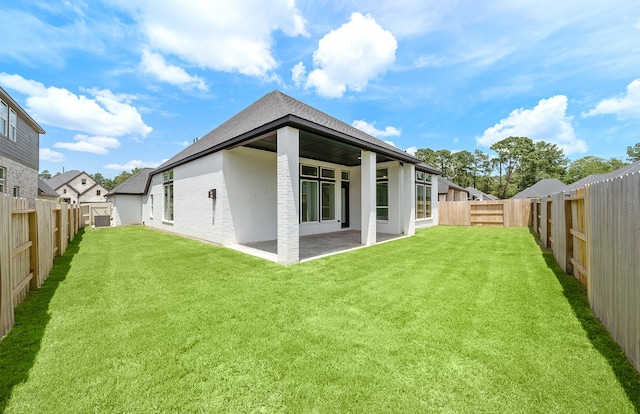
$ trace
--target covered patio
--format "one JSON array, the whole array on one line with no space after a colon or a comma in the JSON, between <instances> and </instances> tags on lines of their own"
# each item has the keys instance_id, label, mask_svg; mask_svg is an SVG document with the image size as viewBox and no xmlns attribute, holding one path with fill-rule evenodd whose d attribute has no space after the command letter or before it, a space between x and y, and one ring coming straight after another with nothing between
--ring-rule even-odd
<instances>
[{"instance_id":1,"label":"covered patio","mask_svg":"<svg viewBox=\"0 0 640 414\"><path fill-rule=\"evenodd\" d=\"M361 243L361 231L357 230L344 230L342 231L305 236L300 237L299 248L300 262L308 261L365 247L368 245ZM278 240L271 240L262 242L234 245L229 247L235 250L278 263ZM381 243L407 237L409 237L402 234L396 234L382 233L378 232L376 235L376 243Z\"/></svg>"}]
</instances>

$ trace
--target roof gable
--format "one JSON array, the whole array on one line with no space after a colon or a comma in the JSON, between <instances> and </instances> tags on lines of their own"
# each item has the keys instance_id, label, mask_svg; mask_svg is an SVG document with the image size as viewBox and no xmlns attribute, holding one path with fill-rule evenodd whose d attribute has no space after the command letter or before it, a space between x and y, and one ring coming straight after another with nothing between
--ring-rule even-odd
<instances>
[{"instance_id":1,"label":"roof gable","mask_svg":"<svg viewBox=\"0 0 640 414\"><path fill-rule=\"evenodd\" d=\"M55 176L45 181L50 187L56 190L62 186L68 183L83 173L82 171L76 170L71 170Z\"/></svg>"},{"instance_id":2,"label":"roof gable","mask_svg":"<svg viewBox=\"0 0 640 414\"><path fill-rule=\"evenodd\" d=\"M112 190L108 192L107 196L119 194L141 195L145 193L149 176L153 169L151 168L143 168L130 177Z\"/></svg>"},{"instance_id":3,"label":"roof gable","mask_svg":"<svg viewBox=\"0 0 640 414\"><path fill-rule=\"evenodd\" d=\"M512 197L513 199L538 198L564 191L568 189L568 186L559 180L555 178L546 178L548 179L543 179L528 188L523 190Z\"/></svg>"}]
</instances>

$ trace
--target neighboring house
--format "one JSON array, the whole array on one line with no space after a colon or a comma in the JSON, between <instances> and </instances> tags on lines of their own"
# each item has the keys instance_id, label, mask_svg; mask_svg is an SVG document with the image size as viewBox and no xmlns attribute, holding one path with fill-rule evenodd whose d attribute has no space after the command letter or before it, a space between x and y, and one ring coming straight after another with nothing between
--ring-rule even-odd
<instances>
[{"instance_id":1,"label":"neighboring house","mask_svg":"<svg viewBox=\"0 0 640 414\"><path fill-rule=\"evenodd\" d=\"M0 87L0 193L11 194L15 197L21 197L35 199L38 194L39 145L40 134L46 133L17 103L4 89Z\"/></svg>"},{"instance_id":2,"label":"neighboring house","mask_svg":"<svg viewBox=\"0 0 640 414\"><path fill-rule=\"evenodd\" d=\"M360 231L362 245L376 244L376 233L413 235L416 228L437 224L437 203L430 202L437 199L437 181L432 178L438 171L421 163L417 158L278 91L266 95L164 163L150 174L142 206L142 220L149 226L225 245L232 245L277 240L277 255L279 263L290 264L299 262L300 236L333 232L348 229ZM124 216L123 207L119 206L120 216Z\"/></svg>"},{"instance_id":3,"label":"neighboring house","mask_svg":"<svg viewBox=\"0 0 640 414\"><path fill-rule=\"evenodd\" d=\"M465 201L469 200L469 193L467 189L463 188L448 180L442 177L438 177L438 201Z\"/></svg>"},{"instance_id":4,"label":"neighboring house","mask_svg":"<svg viewBox=\"0 0 640 414\"><path fill-rule=\"evenodd\" d=\"M112 204L111 221L112 226L144 224L142 213L143 199L146 199L145 194L150 173L154 170L151 168L144 168L137 172L122 183L107 193L106 197L108 202Z\"/></svg>"},{"instance_id":5,"label":"neighboring house","mask_svg":"<svg viewBox=\"0 0 640 414\"><path fill-rule=\"evenodd\" d=\"M83 171L71 170L48 179L46 183L57 192L58 195L66 202L70 204L76 204L100 202L105 202L105 197L107 190L101 185L96 182L90 175Z\"/></svg>"},{"instance_id":6,"label":"neighboring house","mask_svg":"<svg viewBox=\"0 0 640 414\"><path fill-rule=\"evenodd\" d=\"M469 193L469 196L471 200L482 201L492 201L499 200L499 198L493 195L485 193L472 187L468 187L464 189Z\"/></svg>"},{"instance_id":7,"label":"neighboring house","mask_svg":"<svg viewBox=\"0 0 640 414\"><path fill-rule=\"evenodd\" d=\"M559 180L555 178L547 178L539 181L535 184L530 187L523 190L510 198L515 199L539 198L567 190L568 186Z\"/></svg>"},{"instance_id":8,"label":"neighboring house","mask_svg":"<svg viewBox=\"0 0 640 414\"><path fill-rule=\"evenodd\" d=\"M38 178L38 193L37 198L50 200L52 201L56 201L60 198L56 191L49 186L46 182Z\"/></svg>"}]
</instances>

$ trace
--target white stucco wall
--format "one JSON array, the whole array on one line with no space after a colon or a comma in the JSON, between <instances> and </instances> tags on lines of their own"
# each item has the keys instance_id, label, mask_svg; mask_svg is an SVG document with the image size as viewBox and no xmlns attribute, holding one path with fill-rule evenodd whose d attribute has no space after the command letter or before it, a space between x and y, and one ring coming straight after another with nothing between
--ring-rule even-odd
<instances>
[{"instance_id":1,"label":"white stucco wall","mask_svg":"<svg viewBox=\"0 0 640 414\"><path fill-rule=\"evenodd\" d=\"M275 153L248 148L242 147L224 152L224 175L229 205L230 221L235 232L236 243L246 243L269 240L275 240L277 236L277 157Z\"/></svg>"},{"instance_id":2,"label":"white stucco wall","mask_svg":"<svg viewBox=\"0 0 640 414\"><path fill-rule=\"evenodd\" d=\"M403 184L400 180L400 167L398 162L393 162L381 163L377 164L376 169L387 168L389 176L388 185L389 208L388 221L377 220L377 232L396 234L400 234L402 232L401 225L401 188Z\"/></svg>"},{"instance_id":3,"label":"white stucco wall","mask_svg":"<svg viewBox=\"0 0 640 414\"><path fill-rule=\"evenodd\" d=\"M129 195L121 194L119 195L111 195L108 199L112 206L112 218L111 225L113 226L130 225L137 225L142 224L142 195Z\"/></svg>"}]
</instances>

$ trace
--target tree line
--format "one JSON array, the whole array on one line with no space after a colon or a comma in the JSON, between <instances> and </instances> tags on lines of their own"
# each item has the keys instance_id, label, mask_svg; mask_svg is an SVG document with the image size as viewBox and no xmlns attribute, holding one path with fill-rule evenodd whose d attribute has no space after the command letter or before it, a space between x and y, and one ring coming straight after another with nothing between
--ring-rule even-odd
<instances>
[{"instance_id":1,"label":"tree line","mask_svg":"<svg viewBox=\"0 0 640 414\"><path fill-rule=\"evenodd\" d=\"M542 141L535 142L527 137L515 137L511 136L493 144L490 148L495 154L489 154L477 149L473 152L467 151L434 150L427 148L417 150L415 156L429 165L442 171L443 177L464 188L473 187L481 191L504 199L512 196L545 178L556 178L568 184L572 183L592 174L611 172L625 165L625 162L617 158L606 159L595 156L586 156L572 162L565 156L564 151L555 144ZM640 142L627 148L627 161L632 162L640 160Z\"/></svg>"},{"instance_id":2,"label":"tree line","mask_svg":"<svg viewBox=\"0 0 640 414\"><path fill-rule=\"evenodd\" d=\"M104 177L101 173L89 174L98 184L102 185L105 189L109 191L116 187L140 170L140 168L135 168L130 171L123 171L112 179ZM58 172L53 175L47 170L43 170L43 171L39 173L39 178L45 181L51 178L62 174Z\"/></svg>"}]
</instances>

